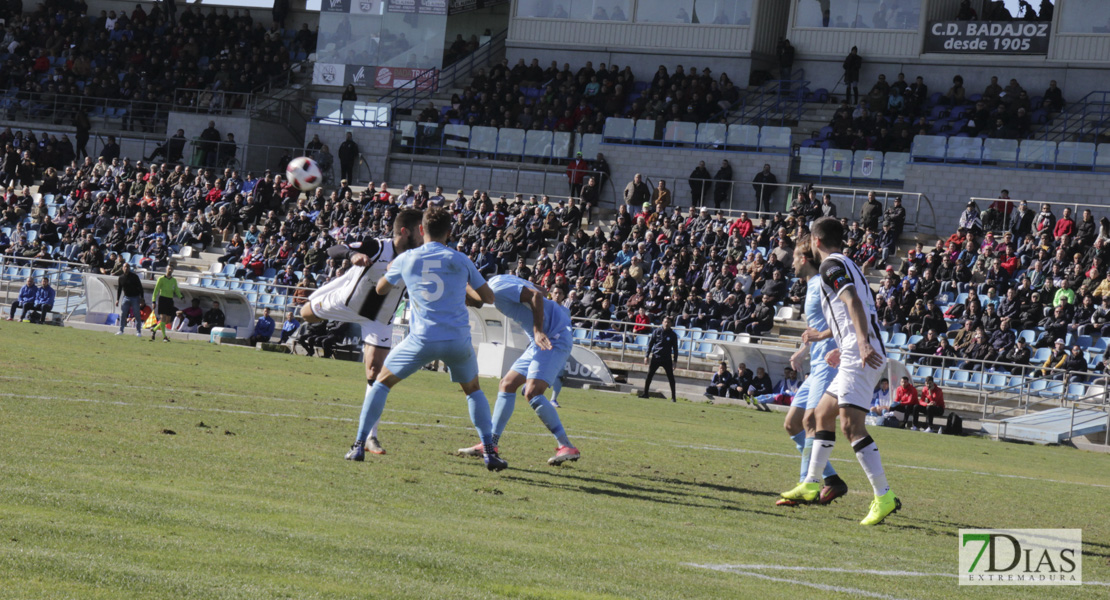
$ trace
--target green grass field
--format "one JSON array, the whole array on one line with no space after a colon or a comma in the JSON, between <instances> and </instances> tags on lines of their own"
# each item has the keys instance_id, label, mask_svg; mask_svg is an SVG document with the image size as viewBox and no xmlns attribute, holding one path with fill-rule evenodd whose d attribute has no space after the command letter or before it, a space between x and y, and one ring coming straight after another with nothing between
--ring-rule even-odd
<instances>
[{"instance_id":1,"label":"green grass field","mask_svg":"<svg viewBox=\"0 0 1110 600\"><path fill-rule=\"evenodd\" d=\"M832 507L777 508L776 495L796 482L798 463L776 413L567 389L560 415L584 459L561 469L546 466L555 443L521 400L501 446L511 469L489 474L478 460L453 456L454 449L475 443L462 396L444 374L423 372L397 387L387 407L381 437L390 454L358 463L341 460L353 435L365 385L360 365L195 343L152 343L137 338L4 322L0 334L0 598L238 598L849 598L1108 598L1107 584L1071 588L957 587L957 530L962 527L1083 528L1085 580L1110 583L1109 456L1056 447L1039 447L893 430L873 431L904 509L878 528L859 527L871 491L846 442L833 453L853 492ZM495 398L496 380L483 380L486 395ZM919 575L867 573L863 571L905 571Z\"/></svg>"}]
</instances>

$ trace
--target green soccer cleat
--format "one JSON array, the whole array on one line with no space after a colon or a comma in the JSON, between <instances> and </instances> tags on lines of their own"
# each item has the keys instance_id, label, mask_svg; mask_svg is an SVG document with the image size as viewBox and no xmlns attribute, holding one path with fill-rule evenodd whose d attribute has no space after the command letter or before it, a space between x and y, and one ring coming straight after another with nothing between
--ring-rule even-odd
<instances>
[{"instance_id":1,"label":"green soccer cleat","mask_svg":"<svg viewBox=\"0 0 1110 600\"><path fill-rule=\"evenodd\" d=\"M794 501L798 503L809 503L814 502L818 497L822 486L821 482L811 483L804 482L799 484L794 488L780 495L784 499Z\"/></svg>"},{"instance_id":2,"label":"green soccer cleat","mask_svg":"<svg viewBox=\"0 0 1110 600\"><path fill-rule=\"evenodd\" d=\"M869 513L859 524L866 526L875 525L881 523L888 516L898 511L901 507L901 503L892 490L881 496L876 496L871 503Z\"/></svg>"}]
</instances>

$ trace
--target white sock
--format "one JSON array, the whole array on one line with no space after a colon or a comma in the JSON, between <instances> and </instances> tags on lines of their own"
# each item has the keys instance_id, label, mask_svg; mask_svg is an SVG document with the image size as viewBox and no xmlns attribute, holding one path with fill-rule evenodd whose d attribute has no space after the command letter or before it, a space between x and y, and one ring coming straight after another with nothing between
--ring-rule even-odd
<instances>
[{"instance_id":1,"label":"white sock","mask_svg":"<svg viewBox=\"0 0 1110 600\"><path fill-rule=\"evenodd\" d=\"M827 431L818 431L815 433L809 465L808 473L805 479L805 483L819 483L823 481L823 475L824 465L828 462L835 444L835 432Z\"/></svg>"},{"instance_id":2,"label":"white sock","mask_svg":"<svg viewBox=\"0 0 1110 600\"><path fill-rule=\"evenodd\" d=\"M872 438L869 435L853 443L853 449L861 465L873 487L876 496L881 496L889 492L890 488L882 464L879 451Z\"/></svg>"}]
</instances>

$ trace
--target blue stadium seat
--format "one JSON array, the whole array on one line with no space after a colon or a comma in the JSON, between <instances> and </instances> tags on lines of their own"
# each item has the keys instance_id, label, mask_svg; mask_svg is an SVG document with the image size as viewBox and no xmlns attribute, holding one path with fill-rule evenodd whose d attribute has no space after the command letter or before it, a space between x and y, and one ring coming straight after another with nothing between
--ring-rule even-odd
<instances>
[{"instance_id":1,"label":"blue stadium seat","mask_svg":"<svg viewBox=\"0 0 1110 600\"><path fill-rule=\"evenodd\" d=\"M914 369L913 376L913 380L918 383L924 383L925 378L933 375L934 370L932 367L924 366L918 366Z\"/></svg>"},{"instance_id":2,"label":"blue stadium seat","mask_svg":"<svg viewBox=\"0 0 1110 600\"><path fill-rule=\"evenodd\" d=\"M1047 348L1038 348L1031 359L1031 363L1034 365L1039 366L1043 364L1047 360L1051 354L1051 349L1046 347Z\"/></svg>"},{"instance_id":3,"label":"blue stadium seat","mask_svg":"<svg viewBox=\"0 0 1110 600\"><path fill-rule=\"evenodd\" d=\"M907 337L905 333L900 332L893 334L890 338L890 345L895 348L904 348L907 343Z\"/></svg>"},{"instance_id":4,"label":"blue stadium seat","mask_svg":"<svg viewBox=\"0 0 1110 600\"><path fill-rule=\"evenodd\" d=\"M638 351L646 351L649 339L648 335L639 334L635 336L635 341L627 345L627 349Z\"/></svg>"},{"instance_id":5,"label":"blue stadium seat","mask_svg":"<svg viewBox=\"0 0 1110 600\"><path fill-rule=\"evenodd\" d=\"M1065 390L1063 381L1050 381L1043 391L1037 392L1041 397L1050 398L1059 398L1063 397Z\"/></svg>"},{"instance_id":6,"label":"blue stadium seat","mask_svg":"<svg viewBox=\"0 0 1110 600\"><path fill-rule=\"evenodd\" d=\"M1023 339L1030 344L1034 344L1037 336L1036 332L1032 330L1022 330L1019 334L1019 339Z\"/></svg>"},{"instance_id":7,"label":"blue stadium seat","mask_svg":"<svg viewBox=\"0 0 1110 600\"><path fill-rule=\"evenodd\" d=\"M1066 398L1070 400L1077 400L1084 397L1086 395L1087 387L1085 384L1079 383L1070 383L1067 387Z\"/></svg>"},{"instance_id":8,"label":"blue stadium seat","mask_svg":"<svg viewBox=\"0 0 1110 600\"><path fill-rule=\"evenodd\" d=\"M1029 383L1027 388L1027 392L1031 395L1039 394L1045 390L1048 384L1048 381L1044 379L1035 379Z\"/></svg>"},{"instance_id":9,"label":"blue stadium seat","mask_svg":"<svg viewBox=\"0 0 1110 600\"><path fill-rule=\"evenodd\" d=\"M984 383L984 388L991 391L998 391L1007 386L1008 379L1006 375L998 373L990 375L988 379Z\"/></svg>"}]
</instances>

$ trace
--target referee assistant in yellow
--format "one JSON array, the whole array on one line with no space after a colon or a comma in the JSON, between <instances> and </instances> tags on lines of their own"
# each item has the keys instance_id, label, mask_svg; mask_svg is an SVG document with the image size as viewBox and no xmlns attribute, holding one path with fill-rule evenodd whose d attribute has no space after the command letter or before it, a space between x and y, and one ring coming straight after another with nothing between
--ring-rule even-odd
<instances>
[{"instance_id":1,"label":"referee assistant in yellow","mask_svg":"<svg viewBox=\"0 0 1110 600\"><path fill-rule=\"evenodd\" d=\"M167 324L172 324L177 311L174 302L174 297L184 299L177 282L173 275L174 270L172 266L167 266L164 275L158 278L152 294L152 305L155 307L158 321L152 329L150 341L154 341L158 329L162 331L164 342L170 342L166 330Z\"/></svg>"}]
</instances>

